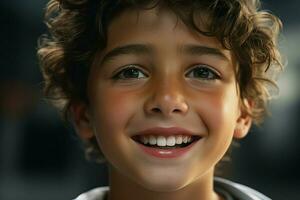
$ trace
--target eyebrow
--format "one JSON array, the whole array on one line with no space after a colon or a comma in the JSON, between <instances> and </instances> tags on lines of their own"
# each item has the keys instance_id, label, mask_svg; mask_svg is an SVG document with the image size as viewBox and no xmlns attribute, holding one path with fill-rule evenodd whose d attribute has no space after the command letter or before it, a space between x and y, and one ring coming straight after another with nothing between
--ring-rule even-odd
<instances>
[{"instance_id":1,"label":"eyebrow","mask_svg":"<svg viewBox=\"0 0 300 200\"><path fill-rule=\"evenodd\" d=\"M130 44L128 45L121 46L113 49L106 54L104 56L101 62L101 65L106 62L115 58L121 55L129 55L131 54L136 55L140 55L153 54L154 51L152 47L148 45L142 44Z\"/></svg>"},{"instance_id":2,"label":"eyebrow","mask_svg":"<svg viewBox=\"0 0 300 200\"><path fill-rule=\"evenodd\" d=\"M143 55L152 54L154 53L154 49L151 45L141 44L131 44L122 46L113 49L104 55L101 62L101 65L109 61L114 59L116 57L123 55ZM181 49L182 52L186 54L193 55L213 55L225 60L228 60L227 56L219 49L206 46L188 44L190 45L183 45Z\"/></svg>"},{"instance_id":3,"label":"eyebrow","mask_svg":"<svg viewBox=\"0 0 300 200\"><path fill-rule=\"evenodd\" d=\"M206 46L198 45L185 45L182 47L182 51L187 54L194 55L211 55L216 56L220 58L228 61L228 58L220 49Z\"/></svg>"}]
</instances>

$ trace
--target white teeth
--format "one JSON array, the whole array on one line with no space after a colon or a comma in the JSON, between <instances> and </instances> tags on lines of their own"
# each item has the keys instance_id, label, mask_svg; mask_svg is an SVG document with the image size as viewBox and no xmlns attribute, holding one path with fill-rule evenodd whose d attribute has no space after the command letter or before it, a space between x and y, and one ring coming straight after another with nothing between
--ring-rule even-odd
<instances>
[{"instance_id":1,"label":"white teeth","mask_svg":"<svg viewBox=\"0 0 300 200\"><path fill-rule=\"evenodd\" d=\"M169 136L167 139L167 143L166 141L167 145L168 146L175 146L176 143L175 136Z\"/></svg>"},{"instance_id":2,"label":"white teeth","mask_svg":"<svg viewBox=\"0 0 300 200\"><path fill-rule=\"evenodd\" d=\"M155 137L152 135L151 134L149 138L149 142L151 145L155 145L157 141L156 142L156 137Z\"/></svg>"},{"instance_id":3,"label":"white teeth","mask_svg":"<svg viewBox=\"0 0 300 200\"><path fill-rule=\"evenodd\" d=\"M149 138L145 136L142 136L142 141L145 145L146 144L149 142Z\"/></svg>"},{"instance_id":4,"label":"white teeth","mask_svg":"<svg viewBox=\"0 0 300 200\"><path fill-rule=\"evenodd\" d=\"M175 146L176 144L189 143L192 141L192 137L190 136L184 136L180 135L172 136L164 137L166 136L159 136L149 135L147 136L142 136L141 135L140 140L143 144L147 144L161 146Z\"/></svg>"},{"instance_id":5,"label":"white teeth","mask_svg":"<svg viewBox=\"0 0 300 200\"><path fill-rule=\"evenodd\" d=\"M176 136L176 144L182 144L182 136L180 135L178 136Z\"/></svg>"},{"instance_id":6,"label":"white teeth","mask_svg":"<svg viewBox=\"0 0 300 200\"><path fill-rule=\"evenodd\" d=\"M166 138L162 136L158 136L157 139L157 145L160 146L166 146Z\"/></svg>"},{"instance_id":7,"label":"white teeth","mask_svg":"<svg viewBox=\"0 0 300 200\"><path fill-rule=\"evenodd\" d=\"M187 143L188 139L188 137L187 136L183 136L183 143Z\"/></svg>"}]
</instances>

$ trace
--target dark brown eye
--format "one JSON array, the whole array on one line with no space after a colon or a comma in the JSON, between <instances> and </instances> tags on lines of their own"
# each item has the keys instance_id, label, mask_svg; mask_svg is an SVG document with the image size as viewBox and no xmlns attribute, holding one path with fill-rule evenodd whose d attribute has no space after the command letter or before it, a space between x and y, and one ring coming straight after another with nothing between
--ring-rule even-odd
<instances>
[{"instance_id":1,"label":"dark brown eye","mask_svg":"<svg viewBox=\"0 0 300 200\"><path fill-rule=\"evenodd\" d=\"M218 74L208 67L204 65L199 65L193 68L187 73L187 77L190 78L202 79L209 80L219 79L220 78Z\"/></svg>"},{"instance_id":2,"label":"dark brown eye","mask_svg":"<svg viewBox=\"0 0 300 200\"><path fill-rule=\"evenodd\" d=\"M130 65L130 66L125 68L120 71L114 76L113 75L113 79L138 79L145 78L148 76L146 75L145 75L143 71L136 67L133 66L135 65Z\"/></svg>"}]
</instances>

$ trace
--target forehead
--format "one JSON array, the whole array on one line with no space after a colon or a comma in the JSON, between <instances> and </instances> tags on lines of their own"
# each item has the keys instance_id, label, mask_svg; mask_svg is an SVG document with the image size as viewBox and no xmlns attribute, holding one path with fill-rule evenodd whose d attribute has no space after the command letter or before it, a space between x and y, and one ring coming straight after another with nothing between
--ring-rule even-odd
<instances>
[{"instance_id":1,"label":"forehead","mask_svg":"<svg viewBox=\"0 0 300 200\"><path fill-rule=\"evenodd\" d=\"M220 49L224 49L221 44L215 37L209 37L205 36L194 30L186 26L176 14L169 9L164 7L157 7L145 10L129 9L124 11L117 17L111 22L108 28L108 46L112 46L115 44L112 42L123 42L123 40L128 40L132 39L141 40L148 37L150 35L158 35L164 33L162 32L175 34L173 38L177 39L178 42L187 42L187 40L196 42L200 39L202 42L207 41L207 45L209 44ZM198 25L201 29L202 27L200 21Z\"/></svg>"},{"instance_id":2,"label":"forehead","mask_svg":"<svg viewBox=\"0 0 300 200\"><path fill-rule=\"evenodd\" d=\"M222 56L234 66L236 66L236 60L234 57L232 52L224 48L218 40L214 37L209 37L201 34L195 30L186 26L174 12L166 8L156 7L152 9L142 10L129 9L122 12L110 22L107 32L107 39L106 48L99 52L97 60L102 62L105 55L116 49L132 45L141 44L149 47L158 55L170 55L173 53L181 53L188 47L200 45L202 47L208 47L208 49L213 50L214 54L218 56ZM197 51L184 51L196 55L199 49L199 48L193 49Z\"/></svg>"}]
</instances>

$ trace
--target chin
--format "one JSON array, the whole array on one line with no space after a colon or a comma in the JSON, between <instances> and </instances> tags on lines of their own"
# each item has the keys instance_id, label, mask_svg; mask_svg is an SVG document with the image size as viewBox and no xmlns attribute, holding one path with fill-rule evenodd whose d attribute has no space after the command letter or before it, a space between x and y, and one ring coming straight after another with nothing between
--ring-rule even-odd
<instances>
[{"instance_id":1,"label":"chin","mask_svg":"<svg viewBox=\"0 0 300 200\"><path fill-rule=\"evenodd\" d=\"M187 184L168 181L166 180L167 181L156 182L152 183L154 182L149 183L149 182L144 184L143 187L147 189L148 190L156 192L173 192L181 189L185 187Z\"/></svg>"},{"instance_id":2,"label":"chin","mask_svg":"<svg viewBox=\"0 0 300 200\"><path fill-rule=\"evenodd\" d=\"M185 177L178 176L178 174L171 175L167 175L166 173L163 175L156 174L155 176L148 177L150 176L145 176L141 179L137 181L141 186L148 190L158 192L169 192L176 191L185 187L189 182L187 178Z\"/></svg>"}]
</instances>

